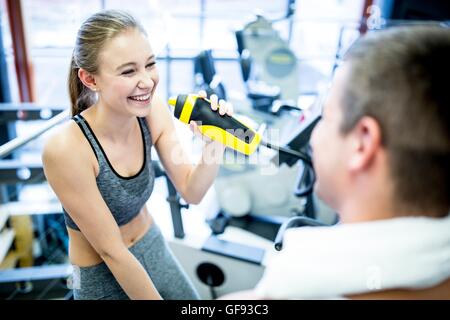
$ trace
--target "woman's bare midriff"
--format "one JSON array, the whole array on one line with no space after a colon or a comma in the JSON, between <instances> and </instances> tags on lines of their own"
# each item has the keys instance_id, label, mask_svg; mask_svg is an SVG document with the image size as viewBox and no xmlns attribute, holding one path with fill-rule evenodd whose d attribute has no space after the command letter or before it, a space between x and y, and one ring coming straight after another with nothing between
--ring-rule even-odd
<instances>
[{"instance_id":1,"label":"woman's bare midriff","mask_svg":"<svg viewBox=\"0 0 450 320\"><path fill-rule=\"evenodd\" d=\"M83 267L93 266L102 262L103 260L80 231L69 228L67 228L69 237L69 257L71 264ZM153 220L145 206L144 206L136 217L125 225L120 226L121 235L124 243L128 248L140 240L146 233L153 224Z\"/></svg>"}]
</instances>

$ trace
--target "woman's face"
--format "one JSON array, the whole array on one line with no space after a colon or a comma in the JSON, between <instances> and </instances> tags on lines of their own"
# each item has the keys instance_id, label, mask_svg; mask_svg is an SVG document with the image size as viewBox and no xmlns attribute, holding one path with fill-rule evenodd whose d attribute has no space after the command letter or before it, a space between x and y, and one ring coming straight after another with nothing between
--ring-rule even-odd
<instances>
[{"instance_id":1,"label":"woman's face","mask_svg":"<svg viewBox=\"0 0 450 320\"><path fill-rule=\"evenodd\" d=\"M99 71L95 78L97 88L99 97L99 103L120 113L129 114L140 117L144 117L149 114L151 103L159 78L155 63L156 59L153 53L147 38L142 32L135 28L126 30L107 42L99 54Z\"/></svg>"}]
</instances>

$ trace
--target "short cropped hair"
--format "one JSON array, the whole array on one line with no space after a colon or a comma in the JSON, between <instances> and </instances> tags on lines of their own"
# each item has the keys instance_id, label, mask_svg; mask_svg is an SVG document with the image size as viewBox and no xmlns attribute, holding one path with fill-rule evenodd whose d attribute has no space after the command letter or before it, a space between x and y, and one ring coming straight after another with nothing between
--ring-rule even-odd
<instances>
[{"instance_id":1,"label":"short cropped hair","mask_svg":"<svg viewBox=\"0 0 450 320\"><path fill-rule=\"evenodd\" d=\"M390 171L394 184L396 199L407 208L429 212L438 212L440 217L447 215L450 210L450 176L449 172L450 152L450 29L438 26L421 25L397 27L379 31L373 31L362 37L349 49L344 58L350 64L350 70L342 97L341 105L343 109L344 116L341 126L342 133L348 133L363 116L374 117L381 127L383 146L388 150Z\"/></svg>"}]
</instances>

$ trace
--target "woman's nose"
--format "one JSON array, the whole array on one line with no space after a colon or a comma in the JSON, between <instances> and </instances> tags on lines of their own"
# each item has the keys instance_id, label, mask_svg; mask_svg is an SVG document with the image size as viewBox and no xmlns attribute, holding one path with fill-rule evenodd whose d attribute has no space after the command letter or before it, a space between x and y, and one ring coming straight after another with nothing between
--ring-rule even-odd
<instances>
[{"instance_id":1,"label":"woman's nose","mask_svg":"<svg viewBox=\"0 0 450 320\"><path fill-rule=\"evenodd\" d=\"M154 86L154 81L151 76L147 73L143 73L140 78L138 85L138 87L142 89L151 88Z\"/></svg>"}]
</instances>

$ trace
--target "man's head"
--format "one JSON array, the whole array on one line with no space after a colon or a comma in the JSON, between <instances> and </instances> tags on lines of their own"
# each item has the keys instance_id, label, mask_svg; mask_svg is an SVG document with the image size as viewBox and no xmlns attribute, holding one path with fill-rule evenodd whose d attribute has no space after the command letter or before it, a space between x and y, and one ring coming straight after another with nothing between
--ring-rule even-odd
<instances>
[{"instance_id":1,"label":"man's head","mask_svg":"<svg viewBox=\"0 0 450 320\"><path fill-rule=\"evenodd\" d=\"M386 210L391 210L390 214L421 214L437 216L446 215L450 209L450 96L447 83L450 72L450 29L427 26L416 26L390 29L371 33L361 38L347 53L344 64L338 71L324 110L323 120L318 125L313 135L312 142L317 179L316 189L319 195L340 213L353 203L359 203L360 210L375 209L377 201Z\"/></svg>"}]
</instances>

